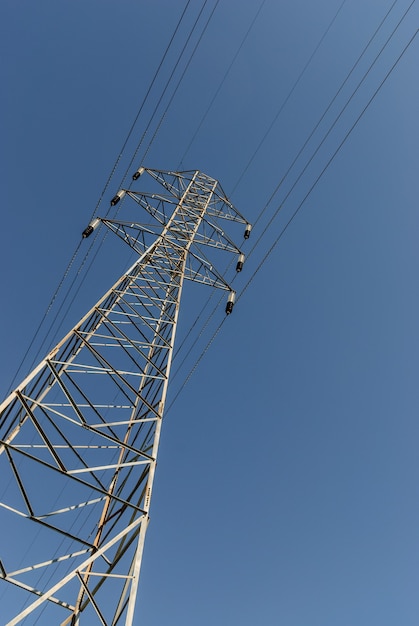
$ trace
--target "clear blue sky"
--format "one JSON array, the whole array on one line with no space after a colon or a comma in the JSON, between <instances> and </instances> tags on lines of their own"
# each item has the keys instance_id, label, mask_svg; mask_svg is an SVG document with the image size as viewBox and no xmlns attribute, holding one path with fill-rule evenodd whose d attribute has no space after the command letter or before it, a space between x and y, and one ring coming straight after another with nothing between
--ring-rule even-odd
<instances>
[{"instance_id":1,"label":"clear blue sky","mask_svg":"<svg viewBox=\"0 0 419 626\"><path fill-rule=\"evenodd\" d=\"M313 626L416 626L418 622L419 508L418 504L419 288L418 134L419 130L418 36L410 45L314 187L316 181L419 26L419 5L415 2L352 98L352 94L409 6L411 0L265 0L209 0L134 161L135 167L199 169L217 178L238 209L256 225L245 252L258 242L235 286L239 294L253 275L234 311L168 413L164 426L139 596L137 624ZM2 286L0 388L4 397L96 206L186 2L180 0L22 1L3 0L0 9L2 147L2 217L0 260ZM126 251L108 238L89 269L92 253L76 281L87 275L65 319L61 312L50 330L62 296L58 296L17 378L21 379L32 365L83 314L126 267ZM192 1L97 211L102 216L120 183L203 3ZM273 193L391 6L389 15L272 200ZM222 304L201 344L197 345L173 382L172 399L223 316ZM201 288L190 284L183 305L183 329L207 297ZM215 5L215 11L176 93L168 105L200 32ZM12 602L9 588L0 587L0 614ZM297 215L256 273L260 263L300 204ZM83 247L65 281L69 285L84 255ZM167 112L145 158L144 154L167 105ZM281 210L258 241L279 206ZM3 538L14 531L3 527Z\"/></svg>"}]
</instances>

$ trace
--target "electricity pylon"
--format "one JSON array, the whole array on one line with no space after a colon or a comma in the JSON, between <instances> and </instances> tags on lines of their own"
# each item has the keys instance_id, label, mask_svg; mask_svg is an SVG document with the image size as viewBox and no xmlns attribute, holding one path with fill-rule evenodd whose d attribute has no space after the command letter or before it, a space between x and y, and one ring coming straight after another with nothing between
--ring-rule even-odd
<instances>
[{"instance_id":1,"label":"electricity pylon","mask_svg":"<svg viewBox=\"0 0 419 626\"><path fill-rule=\"evenodd\" d=\"M228 291L226 314L232 311L235 294L215 268L208 252L228 251L238 256L236 269L240 272L245 257L226 232L233 223L244 223L246 239L251 228L226 197L218 181L198 171L167 172L141 168L133 175L134 180L146 172L164 193L145 193L121 189L111 201L114 205L127 195L154 218L154 227L96 217L82 234L87 238L101 222L130 245L138 259L0 406L0 523L1 533L0 578L17 588L18 605L6 625L37 623L70 626L101 624L105 626L132 625L163 416L184 278Z\"/></svg>"}]
</instances>

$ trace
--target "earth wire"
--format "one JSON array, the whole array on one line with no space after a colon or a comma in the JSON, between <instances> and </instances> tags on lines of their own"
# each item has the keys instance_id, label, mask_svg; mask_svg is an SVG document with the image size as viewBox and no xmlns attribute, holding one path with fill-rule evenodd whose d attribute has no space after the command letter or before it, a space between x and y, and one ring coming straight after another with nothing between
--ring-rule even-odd
<instances>
[{"instance_id":1,"label":"earth wire","mask_svg":"<svg viewBox=\"0 0 419 626\"><path fill-rule=\"evenodd\" d=\"M265 134L258 146L247 166L240 177L233 190L235 189L247 170L267 136L292 94L309 65L336 19L346 0L343 1L338 10L329 23L327 27L305 65L286 98L268 130ZM181 160L182 162L214 102L226 78L232 67L266 1L263 0L252 22L240 44L233 58L206 111ZM177 367L174 373L173 378L177 376L182 365L201 336L217 309L221 298L218 303L213 309L199 333L180 364ZM176 351L175 356L181 351L186 341L190 335L190 331L195 327L200 318L213 296L215 292L212 292L208 298L184 339ZM256 224L261 216L260 214L255 223ZM267 208L269 201L263 211Z\"/></svg>"},{"instance_id":2,"label":"earth wire","mask_svg":"<svg viewBox=\"0 0 419 626\"><path fill-rule=\"evenodd\" d=\"M350 102L367 76L394 34L412 6L415 0L413 0L392 32L376 57L370 65L368 69L328 131L297 178L279 206L247 255L247 259L249 259L270 226L293 190L314 158ZM271 195L263 210L259 215L255 223L257 224L262 215L269 205L303 150L330 108L362 57L391 11L398 0L395 0L389 10L380 23L378 27L370 38L369 42L360 55L344 81L308 138L283 177ZM189 348L184 358L175 371L174 376L178 374L181 367L203 333L208 324L216 312L219 304L222 298L220 298L209 315L202 329L197 337Z\"/></svg>"},{"instance_id":3,"label":"earth wire","mask_svg":"<svg viewBox=\"0 0 419 626\"><path fill-rule=\"evenodd\" d=\"M281 230L278 236L266 253L238 296L237 302L241 299L258 272L271 254L298 213L339 152L381 89L416 37L419 31L419 28L412 36L377 88L364 107L361 112L321 171L285 225ZM175 395L168 407L167 412L169 411L186 385L189 381L199 364L220 331L224 323L227 318L225 316L204 348L182 384Z\"/></svg>"},{"instance_id":4,"label":"earth wire","mask_svg":"<svg viewBox=\"0 0 419 626\"><path fill-rule=\"evenodd\" d=\"M279 116L282 112L306 71L314 57L335 21L344 5L347 0L343 0L339 8L329 24L317 45L307 61L304 67L297 78L287 96L280 107L277 113L256 149L233 188L231 195L232 195L248 170L256 155L260 149L277 120Z\"/></svg>"},{"instance_id":5,"label":"earth wire","mask_svg":"<svg viewBox=\"0 0 419 626\"><path fill-rule=\"evenodd\" d=\"M154 74L152 81L142 102L133 123L123 144L113 167L110 173L91 217L93 219L114 174L123 152L133 132L146 101L155 82L183 19L191 0L187 0L187 2L159 64ZM13 385L48 315L74 263L82 244L81 240L77 245L75 250L64 272L42 318L22 359L9 384L7 394L10 392ZM37 358L41 349L45 342L45 339L37 351L35 358ZM91 246L85 255L87 256L94 242L92 242Z\"/></svg>"},{"instance_id":6,"label":"earth wire","mask_svg":"<svg viewBox=\"0 0 419 626\"><path fill-rule=\"evenodd\" d=\"M172 103L178 89L193 58L212 17L220 1L217 0L198 40L190 56L186 66L181 76L161 118L154 134L150 141L144 156L147 154L153 142L169 108ZM77 289L67 307L67 311L71 308L78 294L78 292L85 280L87 275L93 264L108 233L108 230L103 237L93 256L89 265ZM185 45L182 50L175 67L176 68L181 58L192 33L196 26L205 5L208 0L205 0L204 4L195 22L192 30ZM81 265L68 290L67 294L69 294L87 259L88 254L92 248L91 245L83 260ZM50 327L52 327L59 315L64 305L65 301L63 301ZM131 167L137 152L136 152L129 165L125 173L124 178L126 178L128 172ZM58 327L50 343L53 344L59 331ZM174 69L165 88L166 89L173 75ZM157 105L151 117L153 117L157 111L158 105ZM118 207L114 217L118 214L120 207ZM104 216L108 216L110 208ZM142 145L140 141L138 148ZM35 359L31 366L33 367Z\"/></svg>"},{"instance_id":7,"label":"earth wire","mask_svg":"<svg viewBox=\"0 0 419 626\"><path fill-rule=\"evenodd\" d=\"M123 184L124 179L125 180L137 153L142 144L163 97L170 83L182 57L189 41L197 25L201 15L208 1L209 0L205 0L180 53L173 69L156 106L155 106L145 130L138 144L133 158L132 158L119 186L120 189ZM79 290L83 284L108 234L107 230L98 245L94 254L78 287L68 305L67 311L71 308L78 294ZM87 252L76 275L67 291L67 297L68 297L90 254L94 244L99 235L98 231ZM64 305L65 301L63 301L50 327L51 328L57 319ZM50 342L52 346L60 329L58 327ZM157 130L149 143L146 153L150 148L155 138ZM109 215L111 207L108 207L107 211L104 216L105 218ZM121 207L120 205L113 216L116 217ZM161 118L158 128L161 124L162 120ZM195 53L195 48L191 56Z\"/></svg>"}]
</instances>

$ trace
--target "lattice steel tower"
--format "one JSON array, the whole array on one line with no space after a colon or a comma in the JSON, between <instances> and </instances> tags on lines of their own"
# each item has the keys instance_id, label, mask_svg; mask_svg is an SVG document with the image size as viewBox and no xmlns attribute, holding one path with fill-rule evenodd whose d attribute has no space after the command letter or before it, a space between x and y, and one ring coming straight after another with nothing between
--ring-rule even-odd
<instances>
[{"instance_id":1,"label":"lattice steel tower","mask_svg":"<svg viewBox=\"0 0 419 626\"><path fill-rule=\"evenodd\" d=\"M226 313L231 313L235 294L214 267L212 255L224 250L237 255L237 270L241 271L244 256L227 233L234 222L244 224L247 239L251 227L227 199L218 181L198 171L168 172L141 168L133 175L135 181L143 172L151 176L151 184L160 186L158 194L120 190L112 201L113 205L127 195L154 218L154 226L97 218L83 231L86 238L101 222L129 244L138 256L134 264L13 392L0 406L0 546L0 578L14 587L17 600L13 616L6 616L8 626L19 624L105 625L132 625L163 416L184 278L228 290Z\"/></svg>"}]
</instances>

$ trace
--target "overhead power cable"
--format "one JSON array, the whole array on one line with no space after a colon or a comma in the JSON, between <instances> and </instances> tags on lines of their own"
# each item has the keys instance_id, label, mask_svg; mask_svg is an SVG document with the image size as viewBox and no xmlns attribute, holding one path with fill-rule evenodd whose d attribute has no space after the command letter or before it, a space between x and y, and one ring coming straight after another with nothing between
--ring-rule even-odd
<instances>
[{"instance_id":1,"label":"overhead power cable","mask_svg":"<svg viewBox=\"0 0 419 626\"><path fill-rule=\"evenodd\" d=\"M338 89L309 135L301 147L268 200L256 220L254 226L259 222L279 189L282 185L306 147L335 102L357 67L388 17L398 0L394 0L391 6L372 35L360 54L342 83ZM255 152L251 159L252 161L257 152Z\"/></svg>"},{"instance_id":2,"label":"overhead power cable","mask_svg":"<svg viewBox=\"0 0 419 626\"><path fill-rule=\"evenodd\" d=\"M253 273L239 294L237 301L242 297L254 278L273 251L288 228L331 164L373 101L391 74L415 39L419 31L418 28L414 33L384 77L360 113L339 144L321 171L312 184L307 192L294 211L289 219L286 223L273 243L265 254Z\"/></svg>"},{"instance_id":3,"label":"overhead power cable","mask_svg":"<svg viewBox=\"0 0 419 626\"><path fill-rule=\"evenodd\" d=\"M211 101L209 106L204 114L198 127L181 160L182 161L204 121L216 98L225 80L241 50L265 3L265 0L263 0L240 44L228 68ZM275 122L292 94L299 81L317 52L336 19L346 0L344 0L336 13L332 18L306 63L304 68L291 89L267 132L269 132ZM198 340L199 340L218 308L219 301L212 310L200 332L177 367L172 377L174 380L180 371L183 364ZM191 335L191 331L197 324L201 316L206 309L214 294L213 291L208 298L183 341L175 353L175 357L181 351ZM257 151L262 144L267 135L266 133L254 154L251 160L253 159ZM240 179L244 176L245 170L241 175ZM255 223L258 223L259 216Z\"/></svg>"},{"instance_id":4,"label":"overhead power cable","mask_svg":"<svg viewBox=\"0 0 419 626\"><path fill-rule=\"evenodd\" d=\"M182 156L177 168L181 168L184 160L189 150L200 130L214 104L215 101L230 72L242 49L262 9L266 2L266 0L262 0L260 5L249 27L241 41L224 75L215 92L190 141Z\"/></svg>"},{"instance_id":5,"label":"overhead power cable","mask_svg":"<svg viewBox=\"0 0 419 626\"><path fill-rule=\"evenodd\" d=\"M92 219L96 216L97 210L103 199L105 193L115 172L124 152L129 140L133 133L139 118L147 101L169 51L171 47L189 6L191 0L187 0L186 4L178 21L158 66L155 72L152 80L142 101L139 109L130 128L126 138L123 143L113 167L100 196L95 208L92 213L91 218Z\"/></svg>"},{"instance_id":6,"label":"overhead power cable","mask_svg":"<svg viewBox=\"0 0 419 626\"><path fill-rule=\"evenodd\" d=\"M155 139L167 114L169 108L173 101L176 94L185 75L196 52L201 42L202 38L206 31L220 0L216 0L216 2L209 16L202 32L196 44L180 78L165 110L162 116L150 143L146 150L144 154L143 159L145 159L150 149L152 143Z\"/></svg>"},{"instance_id":7,"label":"overhead power cable","mask_svg":"<svg viewBox=\"0 0 419 626\"><path fill-rule=\"evenodd\" d=\"M276 122L295 90L308 68L327 35L336 20L346 1L344 0L343 1L332 19L326 29L304 66L279 109L276 115L260 141L256 149L244 169L239 178L233 187L231 194L232 195L247 172L254 159L271 131Z\"/></svg>"},{"instance_id":8,"label":"overhead power cable","mask_svg":"<svg viewBox=\"0 0 419 626\"><path fill-rule=\"evenodd\" d=\"M413 4L415 0L413 1L395 27L357 86L316 149L307 163L294 182L291 188L282 201L247 255L248 260L264 236L288 198L309 166L341 116L367 76L405 17ZM357 60L329 104L325 111L289 167L267 202L256 220L255 224L257 224L263 214L272 201L277 192L311 138L329 110L363 56L384 23L397 1L395 0L364 48ZM189 348L181 363L178 366L174 373L174 378L179 372L181 367L201 336L218 309L219 301L218 301L208 316L206 321L198 336ZM208 297L207 305L211 299ZM187 337L191 336L189 332Z\"/></svg>"},{"instance_id":9,"label":"overhead power cable","mask_svg":"<svg viewBox=\"0 0 419 626\"><path fill-rule=\"evenodd\" d=\"M262 267L274 250L290 225L301 209L345 143L364 115L367 110L413 42L417 35L419 30L416 30L380 83L361 111L360 113L318 175L303 198L298 205L258 265L245 285L236 298L236 303L240 300ZM220 331L227 318L224 317L205 346L169 405L168 410L171 408L190 379L204 356Z\"/></svg>"},{"instance_id":10,"label":"overhead power cable","mask_svg":"<svg viewBox=\"0 0 419 626\"><path fill-rule=\"evenodd\" d=\"M171 82L192 35L197 27L199 20L208 1L209 0L205 0L201 8L184 45L178 57L161 95L150 117L146 128L137 146L135 153L130 162L126 170L118 187L122 187L132 166L135 156L142 144L152 122L156 114L163 97L167 90ZM70 310L78 294L78 291L83 284L108 234L107 230L98 245L78 287L67 306L67 312ZM199 44L219 1L218 0L209 17L199 38L198 44L194 48L190 56L185 69L175 89L175 94L179 87L182 80ZM82 262L80 267L69 288L67 294L66 298L71 291L86 262L90 252L91 252L96 240L99 236L98 230ZM173 100L174 94L173 94L165 111L161 117L156 130L146 149L145 155L146 155L155 139L158 131L167 112L169 107ZM64 306L64 301L63 301L55 317L51 326L54 324ZM113 216L114 220L117 216L122 206L122 202L117 208ZM59 332L58 327L50 343L53 344ZM112 208L110 205L103 217L108 217Z\"/></svg>"},{"instance_id":11,"label":"overhead power cable","mask_svg":"<svg viewBox=\"0 0 419 626\"><path fill-rule=\"evenodd\" d=\"M169 51L178 32L187 10L190 4L191 0L187 0L186 4L172 34L150 84L144 97L134 120L124 141L111 171L90 218L94 217L103 199L107 189L120 161L128 143L133 133L141 113L147 101ZM39 323L28 347L9 383L8 392L9 393L31 350L51 310L54 305L73 266L80 250L82 242L80 240L59 282L43 316ZM64 303L76 280L85 264L90 253L95 243L98 233L96 233L95 237L92 241L70 286L67 290L60 308L36 353L31 366L32 367L46 341L47 336L55 322L64 305Z\"/></svg>"},{"instance_id":12,"label":"overhead power cable","mask_svg":"<svg viewBox=\"0 0 419 626\"><path fill-rule=\"evenodd\" d=\"M6 395L9 394L20 371L33 346L48 315L55 302L64 282L68 275L80 249L82 241L79 242L56 289L51 299L43 316L40 321L32 338L16 370L11 378L8 386Z\"/></svg>"},{"instance_id":13,"label":"overhead power cable","mask_svg":"<svg viewBox=\"0 0 419 626\"><path fill-rule=\"evenodd\" d=\"M220 0L217 0L190 55L185 67L168 103L161 117L155 132L149 143L147 148L143 156L144 159L152 145L163 122L186 73L211 20ZM191 31L177 61L164 90L165 92L169 84L173 77L174 73L185 50L192 34L197 26L199 19L208 0L205 0L204 4L196 19ZM102 240L97 247L88 267L78 287L80 289L86 278L100 250L100 248L107 236L108 231L102 236ZM69 294L75 283L87 260L88 254L92 248L93 242L83 260L81 265L68 290L67 294ZM144 134L132 159L122 179L125 180L129 171L131 170L134 159L143 140ZM68 304L67 311L71 308L78 294L78 289ZM52 326L55 322L64 306L63 300L51 325ZM157 104L148 123L150 124L158 109ZM59 330L58 327L50 343L53 344L57 336ZM121 203L117 209L113 217L115 219L121 209ZM111 207L109 207L104 217L108 217ZM124 185L122 180L119 187ZM162 101L160 97L159 103Z\"/></svg>"},{"instance_id":14,"label":"overhead power cable","mask_svg":"<svg viewBox=\"0 0 419 626\"><path fill-rule=\"evenodd\" d=\"M158 133L170 106L185 75L187 70L206 31L220 0L216 0L215 4L208 18L200 35L197 43L193 49L185 68L182 73L173 93L160 119L156 129L142 157L141 161L143 163ZM203 12L208 0L205 0L179 56L164 90L153 112L153 118L165 94L189 42ZM124 181L131 170L143 141L141 141L138 145L126 170L123 180ZM146 130L148 131L151 121L151 119Z\"/></svg>"},{"instance_id":15,"label":"overhead power cable","mask_svg":"<svg viewBox=\"0 0 419 626\"><path fill-rule=\"evenodd\" d=\"M388 45L411 9L416 0L412 1L382 46L348 99L336 117L299 174L259 236L252 248L248 256L250 256L265 234L268 230L290 196L325 142L355 96ZM336 95L308 139L303 146L289 168L272 193L265 207L269 205L279 190L287 175L322 120L345 83L356 66L353 66L347 78L339 89ZM361 56L365 53L362 51Z\"/></svg>"}]
</instances>

